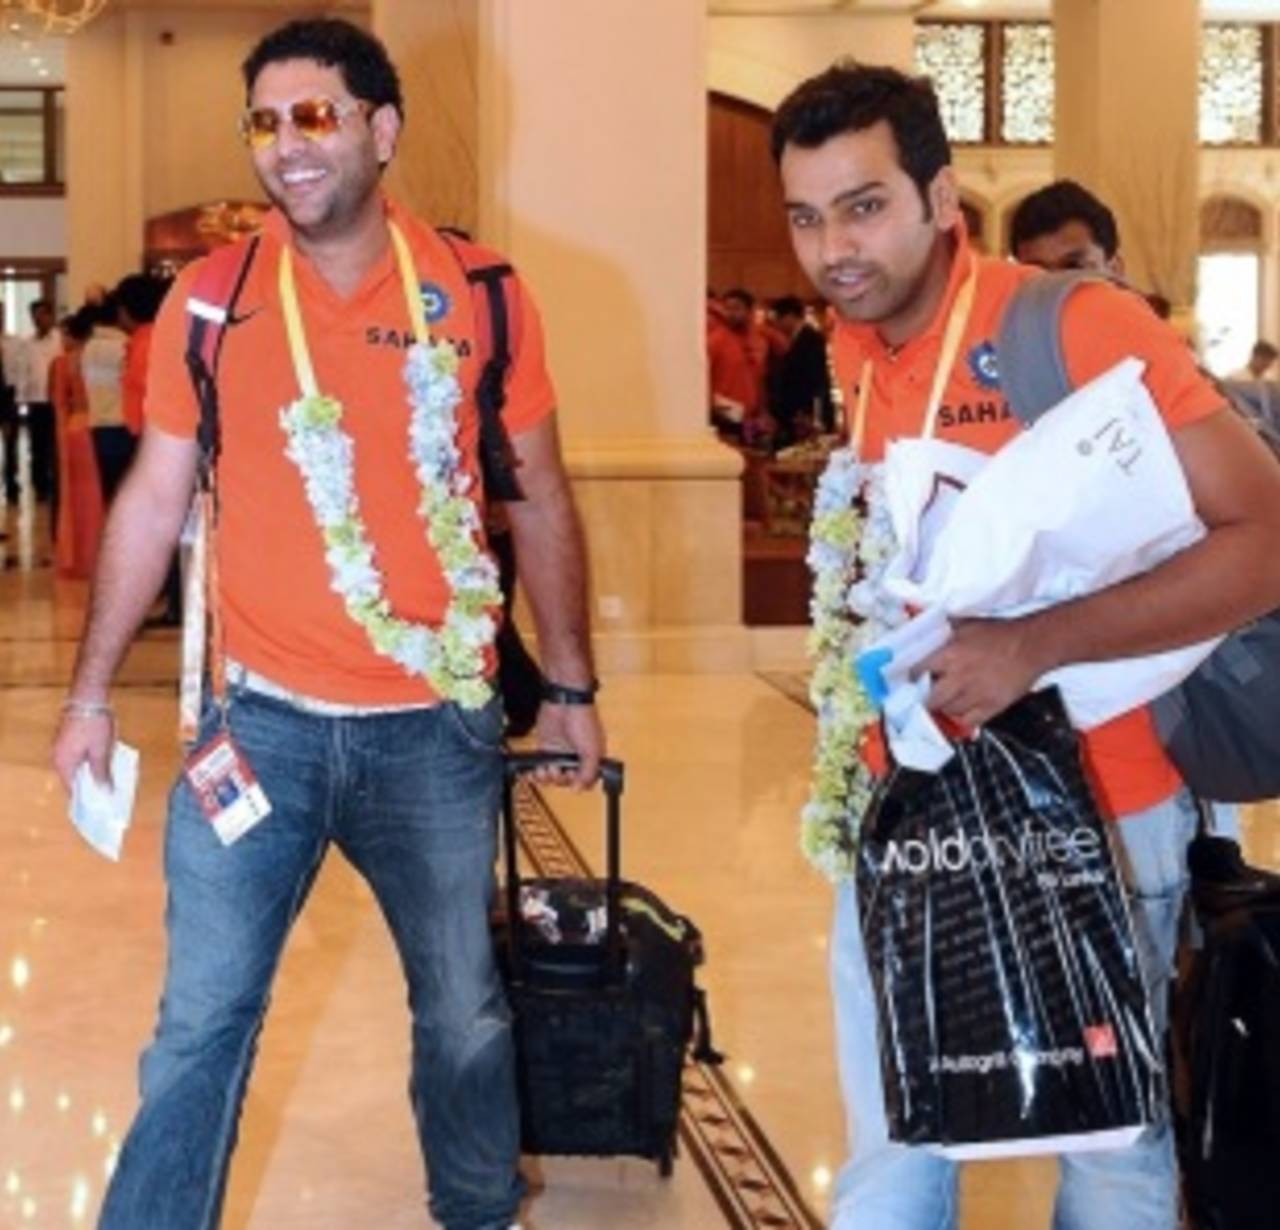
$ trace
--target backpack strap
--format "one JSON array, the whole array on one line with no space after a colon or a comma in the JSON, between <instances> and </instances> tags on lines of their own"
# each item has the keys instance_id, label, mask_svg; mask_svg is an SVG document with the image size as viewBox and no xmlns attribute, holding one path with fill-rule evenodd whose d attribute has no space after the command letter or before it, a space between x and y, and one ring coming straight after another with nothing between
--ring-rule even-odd
<instances>
[{"instance_id":1,"label":"backpack strap","mask_svg":"<svg viewBox=\"0 0 1280 1230\"><path fill-rule=\"evenodd\" d=\"M188 328L185 358L199 407L197 438L199 449L199 476L201 489L209 490L221 443L216 381L219 359L227 328L235 323L233 313L259 247L261 236L256 234L246 241L221 246L208 254L196 276L187 300Z\"/></svg>"},{"instance_id":2,"label":"backpack strap","mask_svg":"<svg viewBox=\"0 0 1280 1230\"><path fill-rule=\"evenodd\" d=\"M1068 374L1061 339L1061 319L1066 300L1082 284L1099 282L1115 284L1114 280L1098 273L1072 270L1046 273L1025 280L1012 297L1005 311L996 342L997 366L1001 387L1015 416L1026 426L1030 426L1044 413L1070 395L1074 387Z\"/></svg>"},{"instance_id":3,"label":"backpack strap","mask_svg":"<svg viewBox=\"0 0 1280 1230\"><path fill-rule=\"evenodd\" d=\"M521 321L513 267L497 254L473 242L456 231L441 228L440 233L463 271L471 291L478 351L481 367L474 394L480 422L480 459L486 493L494 500L513 503L524 499L516 474L514 451L501 413L506 403L506 381L511 366L513 351L519 342Z\"/></svg>"}]
</instances>

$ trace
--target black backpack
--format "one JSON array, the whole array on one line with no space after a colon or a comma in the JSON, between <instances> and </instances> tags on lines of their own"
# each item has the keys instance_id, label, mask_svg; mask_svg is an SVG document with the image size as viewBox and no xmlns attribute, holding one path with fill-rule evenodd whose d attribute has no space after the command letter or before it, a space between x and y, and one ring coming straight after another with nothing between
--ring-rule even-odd
<instances>
[{"instance_id":1,"label":"black backpack","mask_svg":"<svg viewBox=\"0 0 1280 1230\"><path fill-rule=\"evenodd\" d=\"M1226 802L1256 801L1280 795L1280 613L1278 609L1231 633L1187 679L1151 704L1154 720L1165 749L1191 790L1201 797ZM1008 304L996 346L1001 385L1013 413L1027 427L1073 391L1062 350L1060 322L1065 301L1078 286L1091 281L1113 281L1096 274L1068 272L1047 274L1025 281Z\"/></svg>"},{"instance_id":2,"label":"black backpack","mask_svg":"<svg viewBox=\"0 0 1280 1230\"><path fill-rule=\"evenodd\" d=\"M1177 1135L1189 1222L1198 1230L1274 1230L1280 1220L1280 1045L1280 876L1245 864L1237 843L1202 831L1188 850L1192 901L1204 938L1175 994L1173 1020L1175 1042Z\"/></svg>"}]
</instances>

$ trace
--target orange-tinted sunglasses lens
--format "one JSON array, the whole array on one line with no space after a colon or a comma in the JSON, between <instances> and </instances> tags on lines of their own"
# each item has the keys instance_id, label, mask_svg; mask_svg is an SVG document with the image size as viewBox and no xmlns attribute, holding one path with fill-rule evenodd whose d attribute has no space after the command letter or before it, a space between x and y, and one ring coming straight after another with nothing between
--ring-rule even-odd
<instances>
[{"instance_id":1,"label":"orange-tinted sunglasses lens","mask_svg":"<svg viewBox=\"0 0 1280 1230\"><path fill-rule=\"evenodd\" d=\"M287 111L287 121L300 136L312 140L319 140L331 135L338 130L342 121L342 113L337 103L327 98L300 99L290 105ZM286 118L277 109L264 107L246 110L241 123L241 131L245 140L252 148L259 149L269 146L278 138L280 129Z\"/></svg>"}]
</instances>

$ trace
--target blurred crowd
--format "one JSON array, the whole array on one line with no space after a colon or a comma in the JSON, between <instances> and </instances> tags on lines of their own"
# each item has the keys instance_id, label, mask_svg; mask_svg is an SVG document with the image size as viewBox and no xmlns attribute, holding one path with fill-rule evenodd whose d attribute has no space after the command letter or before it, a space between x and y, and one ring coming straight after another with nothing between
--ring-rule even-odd
<instances>
[{"instance_id":1,"label":"blurred crowd","mask_svg":"<svg viewBox=\"0 0 1280 1230\"><path fill-rule=\"evenodd\" d=\"M170 283L147 274L130 274L113 287L91 286L79 308L58 320L52 302L40 298L29 305L29 333L10 334L7 327L27 323L6 321L0 313L0 440L5 498L12 505L19 501L19 438L24 431L28 440L31 488L36 501L48 504L54 563L61 577L86 578L92 575L106 510L131 463L142 431L146 372L153 324Z\"/></svg>"}]
</instances>

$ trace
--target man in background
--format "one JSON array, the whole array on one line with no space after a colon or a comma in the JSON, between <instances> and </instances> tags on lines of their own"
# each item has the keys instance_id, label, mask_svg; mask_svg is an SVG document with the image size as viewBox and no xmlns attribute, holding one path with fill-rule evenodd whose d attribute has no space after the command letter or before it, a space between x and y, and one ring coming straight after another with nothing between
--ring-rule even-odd
<instances>
[{"instance_id":1,"label":"man in background","mask_svg":"<svg viewBox=\"0 0 1280 1230\"><path fill-rule=\"evenodd\" d=\"M1028 195L1016 208L1011 219L1010 246L1013 255L1020 263L1033 264L1050 271L1091 270L1123 277L1124 267L1119 251L1119 236L1114 214L1104 203L1077 182L1069 179L1060 179Z\"/></svg>"},{"instance_id":2,"label":"man in background","mask_svg":"<svg viewBox=\"0 0 1280 1230\"><path fill-rule=\"evenodd\" d=\"M0 303L0 449L3 453L3 480L6 498L9 504L17 504L19 497L17 464L18 436L17 383L21 376L24 364L21 339L6 333L4 307Z\"/></svg>"},{"instance_id":3,"label":"man in background","mask_svg":"<svg viewBox=\"0 0 1280 1230\"><path fill-rule=\"evenodd\" d=\"M49 392L49 368L62 350L62 339L56 327L56 316L53 304L44 298L33 301L29 308L33 329L33 335L25 340L21 379L17 392L17 402L26 406L31 452L31 480L36 499L56 509L57 469L57 449L54 412Z\"/></svg>"},{"instance_id":4,"label":"man in background","mask_svg":"<svg viewBox=\"0 0 1280 1230\"><path fill-rule=\"evenodd\" d=\"M826 340L821 330L808 320L804 303L796 296L783 296L772 303L773 324L786 340L785 348L775 361L770 374L770 408L777 425L776 445L784 446L815 432L833 431L834 421Z\"/></svg>"},{"instance_id":5,"label":"man in background","mask_svg":"<svg viewBox=\"0 0 1280 1230\"><path fill-rule=\"evenodd\" d=\"M1267 380L1280 354L1275 345L1263 339L1259 339L1252 348L1249 360L1243 368L1226 377L1230 381L1253 382Z\"/></svg>"},{"instance_id":6,"label":"man in background","mask_svg":"<svg viewBox=\"0 0 1280 1230\"><path fill-rule=\"evenodd\" d=\"M709 318L707 345L712 423L731 437L747 439L756 434L763 414L767 344L754 322L755 298L748 290L737 288L725 292L720 301L721 312L718 319Z\"/></svg>"}]
</instances>

